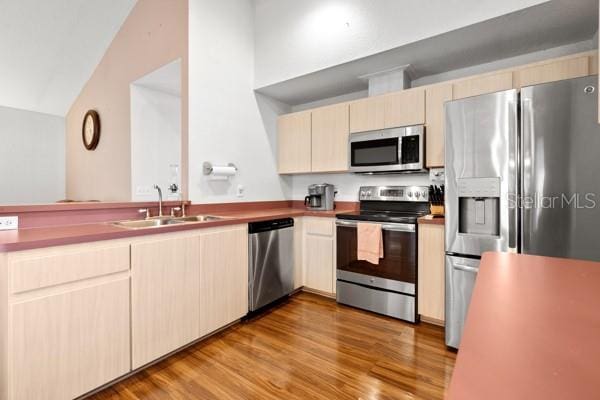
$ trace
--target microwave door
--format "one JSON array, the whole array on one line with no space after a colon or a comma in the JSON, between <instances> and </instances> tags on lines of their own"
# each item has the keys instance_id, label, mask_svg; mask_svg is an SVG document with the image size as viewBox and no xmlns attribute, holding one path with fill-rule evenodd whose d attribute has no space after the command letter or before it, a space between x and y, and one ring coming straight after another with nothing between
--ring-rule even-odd
<instances>
[{"instance_id":1,"label":"microwave door","mask_svg":"<svg viewBox=\"0 0 600 400\"><path fill-rule=\"evenodd\" d=\"M384 139L380 139L351 142L351 167L356 168L362 168L366 171L373 171L373 167L381 167L387 169L398 164L399 160L400 142L398 138L388 138Z\"/></svg>"}]
</instances>

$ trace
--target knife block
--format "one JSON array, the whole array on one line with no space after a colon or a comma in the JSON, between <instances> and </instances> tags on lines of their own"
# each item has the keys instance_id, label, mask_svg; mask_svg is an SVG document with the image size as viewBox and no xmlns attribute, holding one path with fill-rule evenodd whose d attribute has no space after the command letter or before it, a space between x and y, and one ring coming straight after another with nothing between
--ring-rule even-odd
<instances>
[{"instance_id":1,"label":"knife block","mask_svg":"<svg viewBox=\"0 0 600 400\"><path fill-rule=\"evenodd\" d=\"M443 217L444 215L444 206L442 205L436 205L430 204L430 214L434 216L435 217Z\"/></svg>"}]
</instances>

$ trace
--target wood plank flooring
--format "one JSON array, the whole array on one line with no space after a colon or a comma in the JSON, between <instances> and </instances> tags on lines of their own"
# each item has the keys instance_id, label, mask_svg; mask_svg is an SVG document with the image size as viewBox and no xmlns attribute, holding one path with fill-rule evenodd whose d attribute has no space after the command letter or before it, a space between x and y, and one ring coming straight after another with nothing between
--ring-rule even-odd
<instances>
[{"instance_id":1,"label":"wood plank flooring","mask_svg":"<svg viewBox=\"0 0 600 400\"><path fill-rule=\"evenodd\" d=\"M334 300L307 293L299 293L285 303L250 321L238 324L135 375L91 397L95 400L108 399L442 399L454 366L455 354L445 348L442 328L426 324L414 325L337 304Z\"/></svg>"}]
</instances>

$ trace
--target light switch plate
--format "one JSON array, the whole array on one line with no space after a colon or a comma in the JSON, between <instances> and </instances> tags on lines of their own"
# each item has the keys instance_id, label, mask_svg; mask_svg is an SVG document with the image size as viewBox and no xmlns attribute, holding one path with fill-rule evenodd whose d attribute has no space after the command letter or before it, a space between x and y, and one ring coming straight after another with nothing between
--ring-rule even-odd
<instances>
[{"instance_id":1,"label":"light switch plate","mask_svg":"<svg viewBox=\"0 0 600 400\"><path fill-rule=\"evenodd\" d=\"M0 230L14 230L18 229L18 216L7 216L3 217L0 217Z\"/></svg>"}]
</instances>

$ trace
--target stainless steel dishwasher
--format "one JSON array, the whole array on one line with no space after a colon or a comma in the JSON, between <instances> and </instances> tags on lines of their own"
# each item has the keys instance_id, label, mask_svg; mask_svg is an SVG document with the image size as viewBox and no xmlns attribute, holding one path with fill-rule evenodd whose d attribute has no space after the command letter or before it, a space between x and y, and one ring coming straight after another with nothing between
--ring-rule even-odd
<instances>
[{"instance_id":1,"label":"stainless steel dishwasher","mask_svg":"<svg viewBox=\"0 0 600 400\"><path fill-rule=\"evenodd\" d=\"M291 293L294 288L294 275L293 230L294 222L292 218L281 219L249 223L249 311L255 311Z\"/></svg>"}]
</instances>

